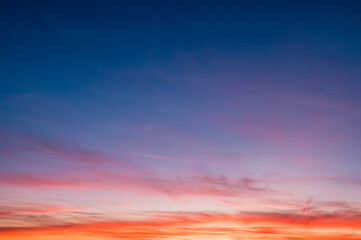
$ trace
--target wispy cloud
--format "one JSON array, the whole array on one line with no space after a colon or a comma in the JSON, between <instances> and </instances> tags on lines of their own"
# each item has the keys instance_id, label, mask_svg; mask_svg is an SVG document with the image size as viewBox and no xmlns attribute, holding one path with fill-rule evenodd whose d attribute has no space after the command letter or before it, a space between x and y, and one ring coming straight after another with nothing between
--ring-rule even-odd
<instances>
[{"instance_id":1,"label":"wispy cloud","mask_svg":"<svg viewBox=\"0 0 361 240\"><path fill-rule=\"evenodd\" d=\"M213 162L204 160L191 159L187 158L181 158L166 156L159 155L146 153L134 152L121 150L115 149L107 149L103 148L102 150L110 152L128 155L143 157L148 158L161 160L168 161L185 162L200 163L217 164L217 162ZM218 163L221 164L223 163Z\"/></svg>"},{"instance_id":2,"label":"wispy cloud","mask_svg":"<svg viewBox=\"0 0 361 240\"><path fill-rule=\"evenodd\" d=\"M34 151L57 156L67 160L78 162L87 163L99 163L97 164L106 163L110 163L116 161L113 157L107 155L94 150L89 150L91 149L73 143L69 143L65 144L54 140L37 137L26 136L24 134L20 139L29 145L29 148L25 148L22 150Z\"/></svg>"},{"instance_id":3,"label":"wispy cloud","mask_svg":"<svg viewBox=\"0 0 361 240\"><path fill-rule=\"evenodd\" d=\"M142 167L137 165L123 157L105 154L84 146L69 142L64 143L54 140L25 135L17 135L13 138L20 144L11 153L16 156L16 151L35 152L55 156L71 163L84 163L84 165L75 167L68 167L66 171L50 168L45 172L40 171L36 172L20 171L3 173L0 177L0 184L3 185L33 188L55 187L85 189L121 189L128 191L146 193L152 192L174 197L184 195L232 196L239 196L245 194L271 193L271 190L266 187L261 186L265 181L247 176L230 177L224 174L215 174L205 171L194 170L187 173L182 171L180 174L166 174L157 172L149 168ZM112 153L118 153L158 159L169 161L196 161L196 160L161 156L157 155L116 150Z\"/></svg>"},{"instance_id":4,"label":"wispy cloud","mask_svg":"<svg viewBox=\"0 0 361 240\"><path fill-rule=\"evenodd\" d=\"M11 206L0 206L0 215L9 215L30 214L42 214L49 213L62 212L80 210L84 208L82 207L76 207L57 205L42 205L28 204L26 205L21 207Z\"/></svg>"},{"instance_id":5,"label":"wispy cloud","mask_svg":"<svg viewBox=\"0 0 361 240\"><path fill-rule=\"evenodd\" d=\"M171 196L204 195L213 196L234 197L249 194L269 194L273 191L265 187L260 187L262 181L258 179L254 179L246 177L232 178L222 175L214 175L196 172L192 175L176 176L169 176L158 174L151 172L145 175L139 175L140 171L132 173L124 173L106 172L99 170L93 170L88 172L60 174L52 173L47 174L15 173L8 173L0 175L0 184L5 185L34 188L55 187L85 189L123 189L123 191L137 192L147 194L151 192L159 194Z\"/></svg>"}]
</instances>

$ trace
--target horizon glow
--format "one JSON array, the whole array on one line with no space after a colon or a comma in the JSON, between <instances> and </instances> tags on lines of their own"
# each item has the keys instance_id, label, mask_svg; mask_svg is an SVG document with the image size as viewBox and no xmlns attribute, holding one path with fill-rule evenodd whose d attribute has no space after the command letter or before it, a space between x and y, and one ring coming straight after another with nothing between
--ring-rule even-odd
<instances>
[{"instance_id":1,"label":"horizon glow","mask_svg":"<svg viewBox=\"0 0 361 240\"><path fill-rule=\"evenodd\" d=\"M204 240L277 239L292 240L361 239L361 4L357 1L83 1L1 1L0 40L1 44L0 89L0 240L64 240Z\"/></svg>"}]
</instances>

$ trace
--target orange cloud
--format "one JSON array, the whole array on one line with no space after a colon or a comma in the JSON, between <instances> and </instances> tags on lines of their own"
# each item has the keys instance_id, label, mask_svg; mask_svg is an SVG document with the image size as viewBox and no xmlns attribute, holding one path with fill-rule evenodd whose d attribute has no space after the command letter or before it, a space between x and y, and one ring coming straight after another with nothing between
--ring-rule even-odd
<instances>
[{"instance_id":1,"label":"orange cloud","mask_svg":"<svg viewBox=\"0 0 361 240\"><path fill-rule=\"evenodd\" d=\"M26 228L22 227L16 228L2 228L0 236L10 240L20 239L20 237L29 236L36 236L40 237L51 236L51 239L57 239L61 237L68 239L143 239L202 239L240 239L244 238L249 239L315 239L361 239L361 216L360 212L345 211L334 213L320 212L312 214L304 214L293 212L240 212L235 214L215 213L182 212L164 213L156 213L141 220L108 221L80 224L66 224L62 226L50 226Z\"/></svg>"}]
</instances>

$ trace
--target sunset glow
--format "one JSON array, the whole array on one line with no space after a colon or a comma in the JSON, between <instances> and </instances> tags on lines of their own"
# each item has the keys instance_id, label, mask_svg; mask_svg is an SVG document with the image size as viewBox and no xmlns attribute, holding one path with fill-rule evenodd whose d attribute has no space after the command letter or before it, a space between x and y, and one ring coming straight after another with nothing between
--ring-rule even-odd
<instances>
[{"instance_id":1,"label":"sunset glow","mask_svg":"<svg viewBox=\"0 0 361 240\"><path fill-rule=\"evenodd\" d=\"M1 44L0 89L0 240L212 240L361 240L361 1L123 1L5 1L0 2L0 40Z\"/></svg>"}]
</instances>

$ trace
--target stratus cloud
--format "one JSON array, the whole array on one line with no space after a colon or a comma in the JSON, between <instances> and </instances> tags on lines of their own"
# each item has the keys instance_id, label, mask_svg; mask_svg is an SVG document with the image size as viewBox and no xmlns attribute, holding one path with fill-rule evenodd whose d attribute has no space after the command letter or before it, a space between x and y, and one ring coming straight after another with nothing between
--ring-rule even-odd
<instances>
[{"instance_id":1,"label":"stratus cloud","mask_svg":"<svg viewBox=\"0 0 361 240\"><path fill-rule=\"evenodd\" d=\"M122 189L122 191L136 192L146 194L150 193L173 197L177 196L196 195L234 197L246 194L270 194L274 192L266 187L260 187L263 180L246 177L232 178L222 175L215 175L197 172L193 175L175 176L164 175L142 169L133 172L125 171L112 172L99 169L84 169L83 171L62 173L8 173L0 175L0 185L33 188L55 187L60 188L72 188L88 190L97 189Z\"/></svg>"},{"instance_id":2,"label":"stratus cloud","mask_svg":"<svg viewBox=\"0 0 361 240\"><path fill-rule=\"evenodd\" d=\"M77 207L57 205L39 205L30 204L23 206L19 207L13 206L0 206L0 216L12 215L27 214L40 214L49 213L62 212L80 210L84 208L82 207Z\"/></svg>"},{"instance_id":3,"label":"stratus cloud","mask_svg":"<svg viewBox=\"0 0 361 240\"><path fill-rule=\"evenodd\" d=\"M49 226L25 228L1 228L0 236L10 239L19 239L15 236L28 236L43 237L50 236L55 239L60 236L64 238L77 239L83 238L92 239L106 238L123 239L165 239L194 238L198 237L210 239L243 239L241 238L254 239L264 238L271 239L298 239L302 240L311 239L361 239L361 214L357 211L343 211L334 213L324 212L319 212L311 214L304 214L297 212L240 212L232 214L208 212L154 212L152 215L146 214L142 220L129 220L111 221L91 222L91 214L88 223L80 224L66 224L54 227L49 222Z\"/></svg>"},{"instance_id":4,"label":"stratus cloud","mask_svg":"<svg viewBox=\"0 0 361 240\"><path fill-rule=\"evenodd\" d=\"M11 172L0 174L0 184L2 185L32 188L55 187L85 189L122 189L122 191L134 191L142 193L153 193L166 195L174 197L181 195L200 195L232 197L250 193L260 193L271 192L265 187L261 187L262 180L252 178L245 176L240 176L236 178L231 178L221 174L213 174L197 171L191 174L187 174L175 175L158 173L150 169L138 166L124 158L120 159L70 142L64 143L57 141L31 136L18 134L10 135L16 142L16 148L13 154L16 155L16 151L33 151L59 157L67 161L86 164L74 168L68 166L67 171L50 169L45 172ZM126 152L130 154L161 159L176 161L183 161L184 159L165 157L154 155Z\"/></svg>"}]
</instances>

